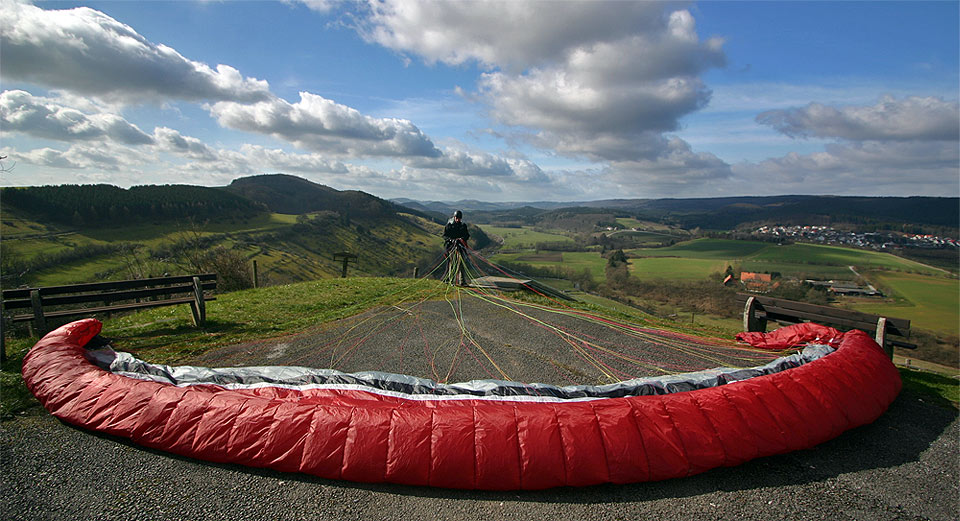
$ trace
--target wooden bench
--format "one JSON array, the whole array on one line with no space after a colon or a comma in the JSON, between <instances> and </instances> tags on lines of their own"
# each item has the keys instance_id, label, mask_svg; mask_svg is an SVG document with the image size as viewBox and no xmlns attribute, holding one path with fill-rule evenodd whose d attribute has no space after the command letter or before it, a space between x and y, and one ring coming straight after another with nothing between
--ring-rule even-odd
<instances>
[{"instance_id":1,"label":"wooden bench","mask_svg":"<svg viewBox=\"0 0 960 521\"><path fill-rule=\"evenodd\" d=\"M47 332L47 319L182 304L190 304L194 324L200 326L205 322L206 314L205 302L216 298L208 293L216 290L217 274L175 276L60 286L25 288L3 290L0 305L0 348L0 356L6 359L4 332L8 323L30 322L35 332L41 336ZM26 313L15 314L22 310L30 310Z\"/></svg>"},{"instance_id":2,"label":"wooden bench","mask_svg":"<svg viewBox=\"0 0 960 521\"><path fill-rule=\"evenodd\" d=\"M843 330L857 329L873 334L878 342L892 358L893 346L915 349L916 345L897 340L889 339L887 335L892 335L909 338L910 320L899 318L889 317L830 307L753 294L737 293L737 302L743 305L743 330L765 332L768 321L775 321L781 324L794 324L808 321L836 327Z\"/></svg>"}]
</instances>

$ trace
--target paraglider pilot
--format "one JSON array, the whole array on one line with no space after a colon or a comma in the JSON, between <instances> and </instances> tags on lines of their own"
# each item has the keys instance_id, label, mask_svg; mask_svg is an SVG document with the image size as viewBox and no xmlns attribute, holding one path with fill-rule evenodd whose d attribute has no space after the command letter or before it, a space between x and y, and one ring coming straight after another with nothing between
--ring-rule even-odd
<instances>
[{"instance_id":1,"label":"paraglider pilot","mask_svg":"<svg viewBox=\"0 0 960 521\"><path fill-rule=\"evenodd\" d=\"M452 283L466 284L466 277L464 273L464 267L465 259L463 254L466 250L466 241L469 240L470 236L467 226L462 220L462 211L456 210L452 217L445 226L443 234L445 248L448 261L448 274Z\"/></svg>"}]
</instances>

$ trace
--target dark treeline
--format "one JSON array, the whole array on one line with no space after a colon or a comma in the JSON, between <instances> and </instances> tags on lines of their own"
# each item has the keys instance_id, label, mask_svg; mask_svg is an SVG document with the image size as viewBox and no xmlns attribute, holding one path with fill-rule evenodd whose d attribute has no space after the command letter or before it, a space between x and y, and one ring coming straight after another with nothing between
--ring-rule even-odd
<instances>
[{"instance_id":1,"label":"dark treeline","mask_svg":"<svg viewBox=\"0 0 960 521\"><path fill-rule=\"evenodd\" d=\"M320 211L331 211L343 215L347 219L378 218L393 218L399 213L410 213L431 220L437 220L429 214L401 206L361 191L352 190L342 191L298 177L284 174L266 174L236 179L224 189L228 192L261 203L274 212L288 214L302 214Z\"/></svg>"},{"instance_id":2,"label":"dark treeline","mask_svg":"<svg viewBox=\"0 0 960 521\"><path fill-rule=\"evenodd\" d=\"M473 212L476 220L502 226L510 225L585 231L593 227L618 227L615 217L628 217L673 225L683 229L730 230L762 224L848 226L862 232L891 231L910 233L932 233L955 237L960 215L960 205L956 197L853 197L793 195L789 196L597 201L586 206L545 209L529 207L478 212Z\"/></svg>"},{"instance_id":3,"label":"dark treeline","mask_svg":"<svg viewBox=\"0 0 960 521\"><path fill-rule=\"evenodd\" d=\"M10 188L3 188L0 194L4 204L17 208L51 221L75 226L104 224L192 219L202 220L218 217L250 217L265 210L261 204L218 189L186 185L156 185L138 186L127 189L102 184L98 185L70 185Z\"/></svg>"}]
</instances>

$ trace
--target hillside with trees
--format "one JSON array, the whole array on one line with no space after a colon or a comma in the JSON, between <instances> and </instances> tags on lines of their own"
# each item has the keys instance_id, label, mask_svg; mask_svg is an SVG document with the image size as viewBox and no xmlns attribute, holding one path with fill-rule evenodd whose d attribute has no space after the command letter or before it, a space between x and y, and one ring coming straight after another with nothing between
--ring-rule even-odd
<instances>
[{"instance_id":1,"label":"hillside with trees","mask_svg":"<svg viewBox=\"0 0 960 521\"><path fill-rule=\"evenodd\" d=\"M40 221L80 227L93 227L121 222L134 223L181 220L203 220L215 218L249 218L266 211L267 207L257 202L219 189L187 185L157 185L137 186L125 189L110 185L70 185L6 188L0 189L0 200L5 208L12 208L28 214Z\"/></svg>"},{"instance_id":2,"label":"hillside with trees","mask_svg":"<svg viewBox=\"0 0 960 521\"><path fill-rule=\"evenodd\" d=\"M411 273L414 266L426 267L441 253L442 222L362 192L340 191L293 176L273 175L238 179L228 187L210 188L191 186L143 186L124 189L108 185L70 185L3 189L0 226L3 287L67 284L214 270L232 290L252 285L251 263L258 261L260 285L286 283L340 275L342 267L333 255L343 251L360 256L349 272L370 275L391 275ZM473 246L479 248L490 242L482 231L475 227Z\"/></svg>"},{"instance_id":3,"label":"hillside with trees","mask_svg":"<svg viewBox=\"0 0 960 521\"><path fill-rule=\"evenodd\" d=\"M957 237L960 226L960 199L947 197L865 197L798 195L775 196L671 199L623 199L562 203L491 203L471 206L471 201L445 203L402 200L404 205L441 212L450 212L458 208L475 208L470 215L473 221L491 224L537 226L556 219L557 213L571 214L576 212L613 215L657 222L686 229L700 228L705 230L730 231L765 224L843 225L867 232L890 230L913 233L929 233Z\"/></svg>"}]
</instances>

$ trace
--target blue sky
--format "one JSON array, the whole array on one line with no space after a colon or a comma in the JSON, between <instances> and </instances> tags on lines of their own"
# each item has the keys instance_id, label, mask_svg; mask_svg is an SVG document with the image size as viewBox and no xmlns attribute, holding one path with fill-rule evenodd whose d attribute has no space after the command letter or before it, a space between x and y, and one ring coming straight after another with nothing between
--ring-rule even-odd
<instances>
[{"instance_id":1,"label":"blue sky","mask_svg":"<svg viewBox=\"0 0 960 521\"><path fill-rule=\"evenodd\" d=\"M960 196L959 2L459 2L445 1L297 2L0 2L0 155L4 155L2 186L75 183L225 185L235 178L263 173L290 173L340 189L360 189L379 196L452 201L465 198L498 201L800 194Z\"/></svg>"}]
</instances>

